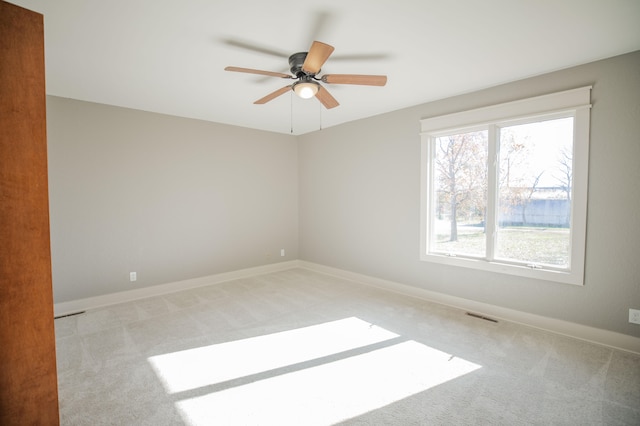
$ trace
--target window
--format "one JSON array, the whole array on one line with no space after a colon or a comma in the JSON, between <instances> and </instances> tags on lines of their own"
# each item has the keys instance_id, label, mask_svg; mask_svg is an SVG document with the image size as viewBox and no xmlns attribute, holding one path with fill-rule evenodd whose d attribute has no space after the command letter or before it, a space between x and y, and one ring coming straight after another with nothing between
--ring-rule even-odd
<instances>
[{"instance_id":1,"label":"window","mask_svg":"<svg viewBox=\"0 0 640 426\"><path fill-rule=\"evenodd\" d=\"M585 251L590 86L469 111L421 120L422 154L421 260L436 262L579 285L583 284Z\"/></svg>"}]
</instances>

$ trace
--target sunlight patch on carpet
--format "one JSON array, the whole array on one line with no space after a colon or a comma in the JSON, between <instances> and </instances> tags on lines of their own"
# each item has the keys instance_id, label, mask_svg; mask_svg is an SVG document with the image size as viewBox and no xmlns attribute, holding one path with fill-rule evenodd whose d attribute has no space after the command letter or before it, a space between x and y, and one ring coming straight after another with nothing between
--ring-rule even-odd
<instances>
[{"instance_id":1,"label":"sunlight patch on carpet","mask_svg":"<svg viewBox=\"0 0 640 426\"><path fill-rule=\"evenodd\" d=\"M394 333L356 318L349 318L309 327L151 357L149 360L168 391L176 400L175 405L188 426L217 424L232 425L265 424L292 425L321 425L332 424L367 413L477 370L481 366L412 340L406 340ZM245 376L252 380L232 382ZM292 370L277 369L294 365ZM336 357L324 358L337 353Z\"/></svg>"},{"instance_id":2,"label":"sunlight patch on carpet","mask_svg":"<svg viewBox=\"0 0 640 426\"><path fill-rule=\"evenodd\" d=\"M171 394L215 384L315 359L394 338L398 335L357 318L352 317L344 319L282 332L160 355L149 358L150 363L161 380L167 392Z\"/></svg>"},{"instance_id":3,"label":"sunlight patch on carpet","mask_svg":"<svg viewBox=\"0 0 640 426\"><path fill-rule=\"evenodd\" d=\"M414 341L408 341L390 347L319 366L178 402L177 407L188 425L222 424L227 425L271 424L284 425L327 425L348 419L382 407L478 369L480 366L433 349Z\"/></svg>"}]
</instances>

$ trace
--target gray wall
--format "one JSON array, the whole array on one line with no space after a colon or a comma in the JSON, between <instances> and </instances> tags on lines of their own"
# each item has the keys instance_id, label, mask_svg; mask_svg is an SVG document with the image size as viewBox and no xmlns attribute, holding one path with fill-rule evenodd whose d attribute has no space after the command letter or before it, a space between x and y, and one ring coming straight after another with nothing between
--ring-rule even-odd
<instances>
[{"instance_id":1,"label":"gray wall","mask_svg":"<svg viewBox=\"0 0 640 426\"><path fill-rule=\"evenodd\" d=\"M482 302L640 337L640 326L628 323L628 308L640 308L640 110L640 51L630 54L398 111L328 129L299 137L300 258L305 260ZM577 286L540 281L419 261L420 195L420 119L577 87L593 84L592 101L586 272L585 286Z\"/></svg>"},{"instance_id":2,"label":"gray wall","mask_svg":"<svg viewBox=\"0 0 640 426\"><path fill-rule=\"evenodd\" d=\"M298 258L298 186L297 144L296 137L48 96L47 105L52 259L54 298L56 303L171 282ZM129 271L138 272L138 282L129 282ZM280 248L286 248L286 257L280 257Z\"/></svg>"},{"instance_id":3,"label":"gray wall","mask_svg":"<svg viewBox=\"0 0 640 426\"><path fill-rule=\"evenodd\" d=\"M640 326L628 324L628 308L640 308L640 100L640 52L635 53L406 109L296 137L59 98L47 98L53 277L56 303L298 258L460 297L640 337ZM585 287L581 287L419 262L420 154L419 119L576 87L592 85L590 178ZM128 272L139 272L138 282L129 283ZM279 258L279 248L286 248L287 257Z\"/></svg>"}]
</instances>

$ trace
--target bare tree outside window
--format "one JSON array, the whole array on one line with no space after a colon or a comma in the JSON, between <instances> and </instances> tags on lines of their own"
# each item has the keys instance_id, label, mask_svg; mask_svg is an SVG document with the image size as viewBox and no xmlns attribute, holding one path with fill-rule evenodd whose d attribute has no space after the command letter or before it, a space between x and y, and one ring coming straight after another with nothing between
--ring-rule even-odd
<instances>
[{"instance_id":1,"label":"bare tree outside window","mask_svg":"<svg viewBox=\"0 0 640 426\"><path fill-rule=\"evenodd\" d=\"M436 242L443 251L457 252L462 251L468 254L482 254L484 250L484 242L474 236L484 233L484 215L486 211L487 149L487 131L479 131L445 136L437 138L435 146L435 176L437 200L438 228ZM471 234L475 237L470 245L465 244Z\"/></svg>"},{"instance_id":2,"label":"bare tree outside window","mask_svg":"<svg viewBox=\"0 0 640 426\"><path fill-rule=\"evenodd\" d=\"M562 189L565 195L567 201L567 205L570 206L572 197L571 195L572 191L573 171L573 155L572 150L568 147L564 147L560 152L558 158L558 164L557 171L554 175L555 179ZM571 219L571 209L567 207L565 217L565 226L569 228Z\"/></svg>"},{"instance_id":3,"label":"bare tree outside window","mask_svg":"<svg viewBox=\"0 0 640 426\"><path fill-rule=\"evenodd\" d=\"M533 264L567 265L569 261L569 251L570 239L568 223L570 203L572 136L573 118L562 118L504 127L500 129L499 211L495 256L502 259L524 261Z\"/></svg>"},{"instance_id":4,"label":"bare tree outside window","mask_svg":"<svg viewBox=\"0 0 640 426\"><path fill-rule=\"evenodd\" d=\"M420 259L424 261L565 283L583 285L585 255L590 105L591 86L580 88L438 116L421 119L421 182Z\"/></svg>"},{"instance_id":5,"label":"bare tree outside window","mask_svg":"<svg viewBox=\"0 0 640 426\"><path fill-rule=\"evenodd\" d=\"M541 264L564 265L569 261L569 236L568 219L570 215L571 159L572 147L571 140L561 135L570 133L557 130L571 128L571 117L498 128L498 196L495 253L496 258ZM434 151L435 237L431 245L434 251L455 255L486 256L485 216L487 211L488 171L488 130L442 135L435 139Z\"/></svg>"},{"instance_id":6,"label":"bare tree outside window","mask_svg":"<svg viewBox=\"0 0 640 426\"><path fill-rule=\"evenodd\" d=\"M501 213L507 213L519 211L522 225L527 223L526 211L543 175L545 170L540 170L535 167L534 153L535 147L531 139L531 135L519 133L509 126L500 130L500 150L499 191Z\"/></svg>"}]
</instances>

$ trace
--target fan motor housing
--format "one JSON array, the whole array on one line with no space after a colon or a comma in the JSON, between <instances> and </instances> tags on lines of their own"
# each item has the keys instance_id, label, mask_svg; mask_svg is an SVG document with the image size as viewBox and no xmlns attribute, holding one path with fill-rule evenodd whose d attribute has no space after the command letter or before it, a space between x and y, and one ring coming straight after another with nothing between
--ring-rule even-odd
<instances>
[{"instance_id":1,"label":"fan motor housing","mask_svg":"<svg viewBox=\"0 0 640 426\"><path fill-rule=\"evenodd\" d=\"M299 77L307 75L302 69L305 60L307 56L308 52L299 52L292 54L289 58L289 64L291 73L296 76Z\"/></svg>"}]
</instances>

